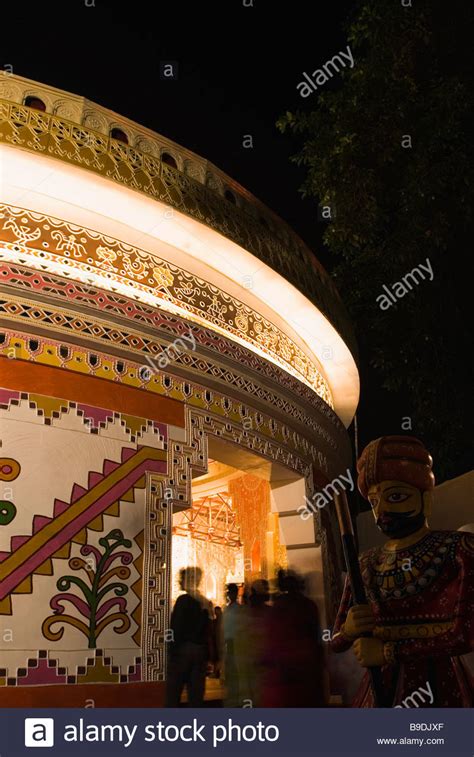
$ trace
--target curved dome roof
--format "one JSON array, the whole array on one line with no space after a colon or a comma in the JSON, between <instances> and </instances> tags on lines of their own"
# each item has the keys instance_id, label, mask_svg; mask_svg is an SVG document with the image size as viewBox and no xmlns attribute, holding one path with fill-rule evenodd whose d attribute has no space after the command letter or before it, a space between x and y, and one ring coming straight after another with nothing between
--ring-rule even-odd
<instances>
[{"instance_id":1,"label":"curved dome roof","mask_svg":"<svg viewBox=\"0 0 474 757\"><path fill-rule=\"evenodd\" d=\"M111 275L116 285L158 305L155 296L178 313L182 307L189 318L191 311L170 286L175 267L183 276L198 277L215 289L216 305L203 304L192 314L248 345L307 383L333 408L346 425L351 421L358 402L359 387L354 336L348 316L331 278L292 229L248 191L209 162L164 137L86 99L14 75L0 83L0 157L2 168L1 203L50 215L133 246L142 266L149 254L148 271L140 279L132 270L107 268L103 260L87 260L90 271L86 271L75 254L52 261L45 252L43 262L70 276L93 276L109 287ZM224 313L218 292L230 298ZM43 103L45 111L36 109Z\"/></svg>"}]
</instances>

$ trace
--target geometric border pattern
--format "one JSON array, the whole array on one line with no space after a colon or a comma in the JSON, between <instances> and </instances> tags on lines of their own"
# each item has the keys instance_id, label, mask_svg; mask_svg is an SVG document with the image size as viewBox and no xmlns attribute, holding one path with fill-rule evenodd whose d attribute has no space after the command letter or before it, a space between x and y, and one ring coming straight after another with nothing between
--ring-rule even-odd
<instances>
[{"instance_id":1,"label":"geometric border pattern","mask_svg":"<svg viewBox=\"0 0 474 757\"><path fill-rule=\"evenodd\" d=\"M256 436L275 441L307 459L311 459L323 472L328 470L328 461L320 447L314 445L309 439L284 423L225 394L166 372L144 376L140 374L141 365L127 360L117 361L103 353L93 352L71 344L64 345L52 339L35 339L30 335L4 331L0 336L0 353L14 362L32 361L38 365L47 365L65 369L74 373L79 372L84 379L88 375L150 392L152 397L158 395L175 399L197 408L201 408L210 414L230 418L243 425ZM327 450L327 440L323 447Z\"/></svg>"},{"instance_id":2,"label":"geometric border pattern","mask_svg":"<svg viewBox=\"0 0 474 757\"><path fill-rule=\"evenodd\" d=\"M312 388L326 403L332 406L332 398L329 386L315 362L279 328L251 308L222 290L200 278L155 255L92 231L61 220L12 206L0 205L2 257L9 262L27 262L30 267L54 271L60 266L63 275L81 281L100 277L100 285L103 290L126 289L138 299L149 302L151 297L155 305L168 309L202 325L213 327L246 343L249 349L257 350L271 359Z\"/></svg>"},{"instance_id":3,"label":"geometric border pattern","mask_svg":"<svg viewBox=\"0 0 474 757\"><path fill-rule=\"evenodd\" d=\"M176 490L173 472L169 478L148 475L146 508L145 513L145 534L143 560L143 592L142 603L143 607L142 626L142 655L144 663L142 667L142 681L162 681L166 679L167 651L167 641L164 633L169 626L170 608L170 591L169 568L171 560L172 504ZM191 492L184 494L182 490L181 494L190 504L191 500ZM190 478L191 468L188 463L187 471ZM181 498L179 504L184 505Z\"/></svg>"},{"instance_id":4,"label":"geometric border pattern","mask_svg":"<svg viewBox=\"0 0 474 757\"><path fill-rule=\"evenodd\" d=\"M9 320L20 323L23 329L29 320L34 328L44 327L54 331L55 335L73 333L84 338L101 343L99 348L106 349L111 343L133 354L140 360L145 356L156 361L168 345L142 334L125 330L117 325L89 319L83 314L78 314L73 311L51 307L11 297L7 300L0 299L0 314L4 314ZM309 427L324 438L327 444L335 448L334 438L323 428L314 415L309 413L289 399L288 395L278 394L239 372L224 365L220 365L196 352L190 350L181 352L177 351L172 362L178 367L197 370L201 376L208 376L215 380L219 380L252 397L271 404L282 413ZM315 393L308 390L312 397L312 403L319 411L322 406L328 407ZM194 326L193 332L198 333L201 328Z\"/></svg>"},{"instance_id":5,"label":"geometric border pattern","mask_svg":"<svg viewBox=\"0 0 474 757\"><path fill-rule=\"evenodd\" d=\"M258 373L264 378L280 385L284 392L294 394L297 399L302 399L331 421L336 426L344 427L331 408L307 386L271 362L259 357L236 342L226 338L222 335L164 311L120 294L100 289L92 284L85 285L53 274L28 268L24 266L0 263L0 286L5 285L12 303L3 302L2 308L15 310L15 304L23 303L21 318L40 319L47 327L49 318L35 314L34 306L45 312L52 309L50 304L41 303L41 299L54 297L60 305L58 317L49 315L60 328L71 330L70 319L66 319L61 306L67 301L68 313L76 315L80 319L85 317L83 308L94 309L98 313L96 323L101 325L91 333L100 337L106 325L122 325L124 317L138 327L141 338L151 335L163 337L167 343L180 338L191 331L197 344L247 368L247 372ZM16 289L34 296L34 300L10 296Z\"/></svg>"},{"instance_id":6,"label":"geometric border pattern","mask_svg":"<svg viewBox=\"0 0 474 757\"><path fill-rule=\"evenodd\" d=\"M101 649L88 650L88 656L84 665L77 666L75 673L69 672L66 666L60 666L58 660L54 659L49 650L38 650L35 657L28 657L26 667L18 669L16 676L10 676L6 668L0 668L0 686L62 685L67 684L102 683L128 683L141 681L141 657L136 657L133 665L128 665L125 673L119 665L114 664L112 656Z\"/></svg>"},{"instance_id":7,"label":"geometric border pattern","mask_svg":"<svg viewBox=\"0 0 474 757\"><path fill-rule=\"evenodd\" d=\"M130 443L135 443L141 439L145 433L150 433L157 437L157 442L166 442L168 430L166 424L140 417L133 416L104 408L79 403L69 400L0 388L0 408L9 410L11 406L18 406L22 400L28 403L29 408L34 411L37 417L43 418L45 425L52 425L64 415L74 415L80 419L91 434L99 434L101 430L106 430L110 424L119 424L124 430Z\"/></svg>"}]
</instances>

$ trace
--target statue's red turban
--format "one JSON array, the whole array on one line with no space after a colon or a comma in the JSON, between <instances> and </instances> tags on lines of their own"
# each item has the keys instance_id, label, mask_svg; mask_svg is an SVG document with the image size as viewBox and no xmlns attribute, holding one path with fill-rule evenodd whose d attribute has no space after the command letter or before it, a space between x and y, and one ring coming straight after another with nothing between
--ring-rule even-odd
<instances>
[{"instance_id":1,"label":"statue's red turban","mask_svg":"<svg viewBox=\"0 0 474 757\"><path fill-rule=\"evenodd\" d=\"M422 491L432 490L436 481L432 472L432 458L420 440L409 436L385 436L370 442L363 451L357 463L358 481L358 488L363 497L367 498L368 489L374 484L387 480L397 480L414 486Z\"/></svg>"}]
</instances>

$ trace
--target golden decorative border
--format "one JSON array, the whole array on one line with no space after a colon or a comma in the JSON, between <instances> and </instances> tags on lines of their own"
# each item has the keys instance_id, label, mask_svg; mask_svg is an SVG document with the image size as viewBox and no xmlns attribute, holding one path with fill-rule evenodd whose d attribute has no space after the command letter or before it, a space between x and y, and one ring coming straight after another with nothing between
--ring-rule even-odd
<instances>
[{"instance_id":1,"label":"golden decorative border","mask_svg":"<svg viewBox=\"0 0 474 757\"><path fill-rule=\"evenodd\" d=\"M24 330L28 321L33 330L29 332L34 340L35 327L47 328L58 339L63 334L66 340L72 335L82 337L97 344L99 350L106 350L111 344L116 348L124 348L133 354L137 360L146 359L151 360L142 366L145 370L145 375L150 366L157 367L159 358L174 342L157 340L136 330L124 329L115 323L110 323L101 319L92 319L79 312L58 307L52 307L34 300L26 300L18 297L5 299L0 293L0 321L3 316L16 323L19 329ZM262 387L258 380L246 376L244 380L241 372L202 355L197 347L195 350L177 351L173 356L172 363L180 368L195 370L201 381L208 377L262 402L304 426L323 438L330 447L337 450L337 445L332 434L325 429L318 420L322 402L313 393L312 398L314 403L310 408L306 408L298 401L300 397L295 395L286 387L278 386L273 389Z\"/></svg>"},{"instance_id":2,"label":"golden decorative border","mask_svg":"<svg viewBox=\"0 0 474 757\"><path fill-rule=\"evenodd\" d=\"M113 139L84 125L76 124L59 116L38 111L0 98L0 142L47 155L94 172L161 201L207 225L235 242L277 271L309 298L326 316L342 336L354 355L357 351L353 330L347 313L332 280L312 256L308 249L295 234L285 235L285 242L249 213L230 203L223 197L190 176L161 162L159 158Z\"/></svg>"},{"instance_id":3,"label":"golden decorative border","mask_svg":"<svg viewBox=\"0 0 474 757\"><path fill-rule=\"evenodd\" d=\"M210 327L266 357L306 384L332 408L334 404L328 383L316 366L299 347L273 324L243 303L204 280L154 255L88 229L31 211L0 204L0 237L4 244L0 251L0 260L20 262L42 270L57 270L58 263L62 268L62 274L87 283L87 275L94 274L101 277L93 282L105 289L114 290L120 284L122 292L180 315L201 325Z\"/></svg>"},{"instance_id":4,"label":"golden decorative border","mask_svg":"<svg viewBox=\"0 0 474 757\"><path fill-rule=\"evenodd\" d=\"M238 424L241 436L235 442L246 445L246 440L252 435L255 452L274 459L268 451L276 444L280 454L285 448L290 458L294 454L306 460L310 460L324 472L328 472L328 458L321 452L322 442L318 446L294 429L271 416L255 409L251 406L214 389L207 389L205 385L161 371L157 374L141 371L142 364L124 358L116 359L105 353L70 344L66 345L55 339L32 336L28 334L9 330L4 332L3 340L0 346L0 359L28 361L92 376L171 398L179 401L214 418L225 418L228 424ZM281 460L286 465L292 466Z\"/></svg>"}]
</instances>

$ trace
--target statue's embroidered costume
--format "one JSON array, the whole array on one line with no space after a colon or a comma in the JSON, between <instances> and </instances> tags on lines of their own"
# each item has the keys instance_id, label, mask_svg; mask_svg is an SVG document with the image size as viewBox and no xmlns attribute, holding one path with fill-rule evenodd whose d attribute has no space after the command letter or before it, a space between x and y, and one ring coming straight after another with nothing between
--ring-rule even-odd
<instances>
[{"instance_id":1,"label":"statue's embroidered costume","mask_svg":"<svg viewBox=\"0 0 474 757\"><path fill-rule=\"evenodd\" d=\"M371 639L364 639L366 634L357 632L357 619L348 618L352 604L349 582L345 586L331 644L333 651L340 652L356 646L360 662L367 667L373 664L373 655L379 655L388 705L397 706L472 707L474 703L472 678L460 657L474 649L474 536L468 533L447 531L431 531L426 523L434 481L431 458L421 443L412 437L384 437L368 445L358 463L358 484L361 494L370 501L379 527L390 538L384 546L371 549L359 557L372 623L365 617L371 628ZM354 707L374 707L367 673L353 702ZM429 695L412 698L417 690L428 691Z\"/></svg>"}]
</instances>

